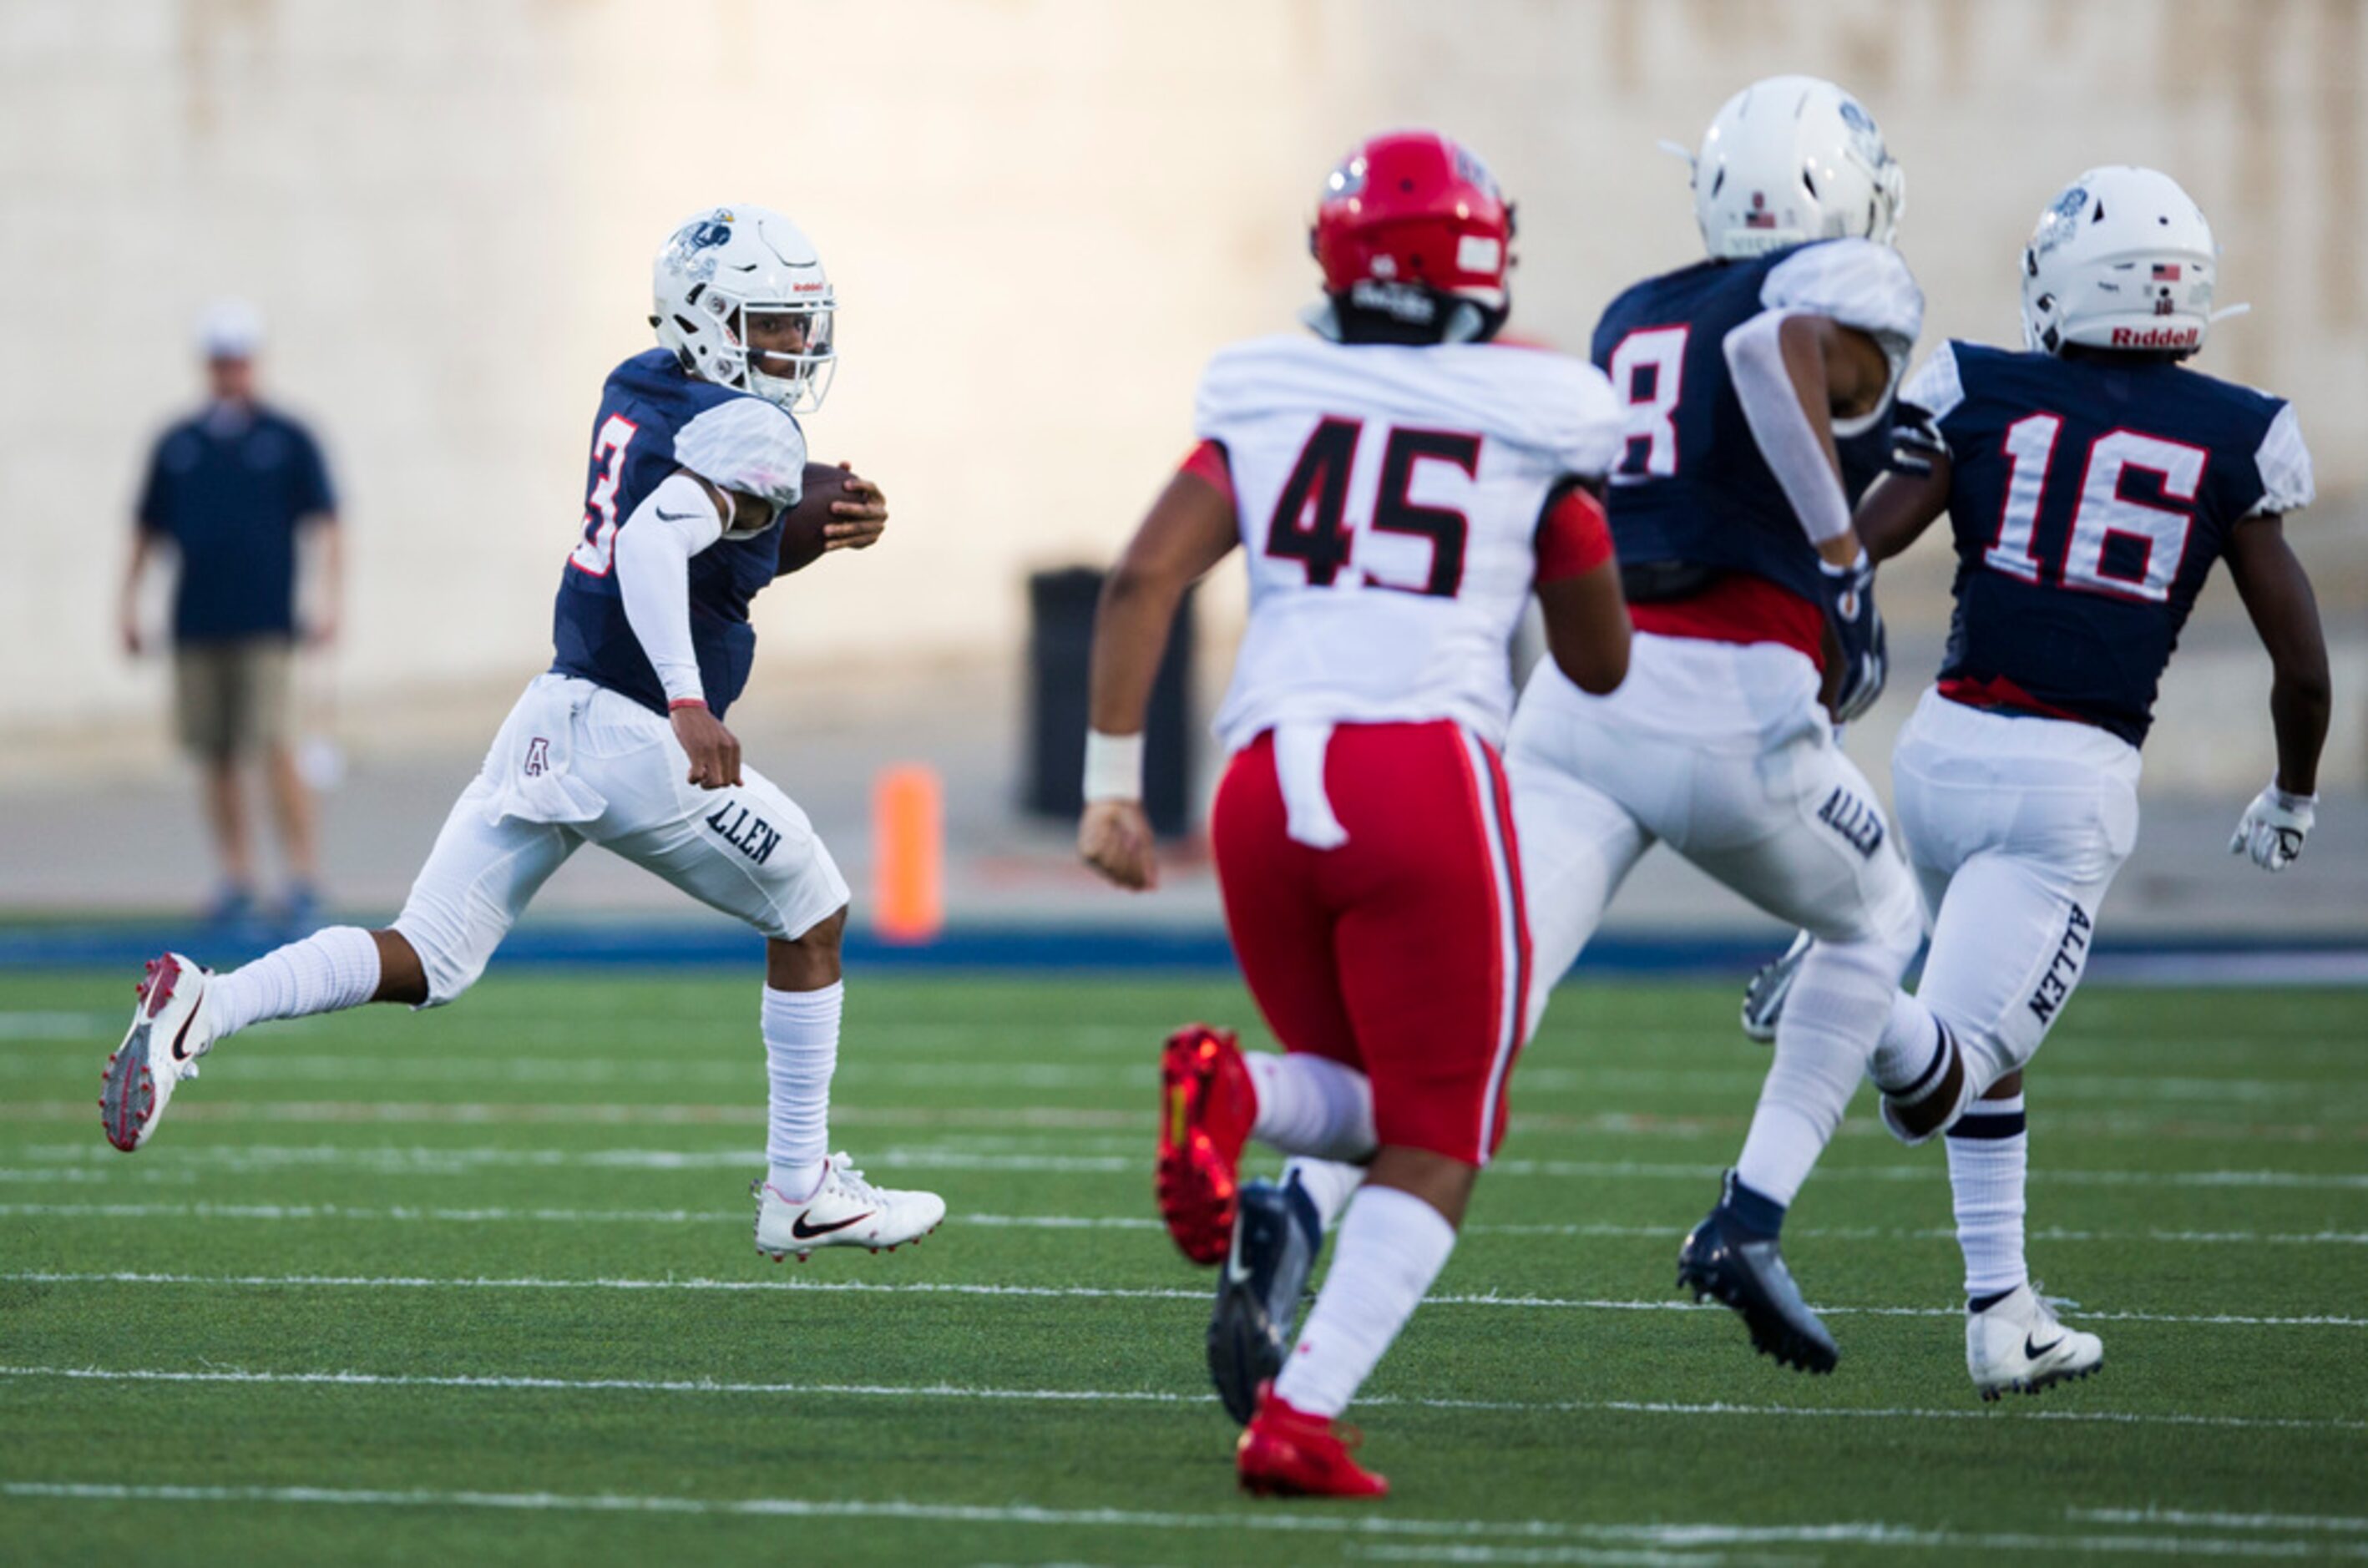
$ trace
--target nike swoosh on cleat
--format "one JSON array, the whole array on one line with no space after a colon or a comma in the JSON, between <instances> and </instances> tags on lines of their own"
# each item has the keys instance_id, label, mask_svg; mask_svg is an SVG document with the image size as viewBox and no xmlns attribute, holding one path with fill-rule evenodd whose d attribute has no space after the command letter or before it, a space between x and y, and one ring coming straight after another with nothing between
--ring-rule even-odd
<instances>
[{"instance_id":1,"label":"nike swoosh on cleat","mask_svg":"<svg viewBox=\"0 0 2368 1568\"><path fill-rule=\"evenodd\" d=\"M2064 1343L2066 1336L2060 1336L2044 1347L2033 1346L2027 1334L2023 1352L2028 1359L2035 1360L2051 1352Z\"/></svg>"},{"instance_id":2,"label":"nike swoosh on cleat","mask_svg":"<svg viewBox=\"0 0 2368 1568\"><path fill-rule=\"evenodd\" d=\"M172 1056L176 1062L189 1061L189 1053L183 1049L189 1030L194 1022L195 1013L193 1009L189 1017L184 1023L175 1038L172 1048Z\"/></svg>"},{"instance_id":3,"label":"nike swoosh on cleat","mask_svg":"<svg viewBox=\"0 0 2368 1568\"><path fill-rule=\"evenodd\" d=\"M792 1234L796 1239L806 1240L843 1230L871 1216L872 1211L866 1211L847 1220L817 1226L809 1226L803 1212L793 1221Z\"/></svg>"}]
</instances>

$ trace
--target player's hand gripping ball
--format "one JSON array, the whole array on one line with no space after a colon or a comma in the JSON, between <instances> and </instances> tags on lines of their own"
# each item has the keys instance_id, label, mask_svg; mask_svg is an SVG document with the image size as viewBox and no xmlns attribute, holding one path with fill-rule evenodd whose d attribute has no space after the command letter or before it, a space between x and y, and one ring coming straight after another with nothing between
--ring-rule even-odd
<instances>
[{"instance_id":1,"label":"player's hand gripping ball","mask_svg":"<svg viewBox=\"0 0 2368 1568\"><path fill-rule=\"evenodd\" d=\"M881 539L888 521L887 503L878 486L853 472L849 466L809 462L804 468L803 499L783 517L780 540L778 569L781 574L799 571L830 551L868 548Z\"/></svg>"}]
</instances>

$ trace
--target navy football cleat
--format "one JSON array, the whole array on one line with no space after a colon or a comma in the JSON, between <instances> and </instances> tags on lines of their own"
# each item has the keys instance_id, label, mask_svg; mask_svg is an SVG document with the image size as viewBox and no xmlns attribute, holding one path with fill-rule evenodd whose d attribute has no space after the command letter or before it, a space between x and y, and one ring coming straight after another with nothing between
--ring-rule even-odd
<instances>
[{"instance_id":1,"label":"navy football cleat","mask_svg":"<svg viewBox=\"0 0 2368 1568\"><path fill-rule=\"evenodd\" d=\"M1678 1284L1681 1290L1691 1290L1698 1301L1715 1297L1743 1318L1756 1349L1780 1362L1814 1373L1832 1372L1839 1359L1839 1347L1821 1322L1806 1305L1783 1260L1777 1236L1744 1228L1723 1201L1685 1238L1679 1259Z\"/></svg>"},{"instance_id":2,"label":"navy football cleat","mask_svg":"<svg viewBox=\"0 0 2368 1568\"><path fill-rule=\"evenodd\" d=\"M1230 1248L1222 1267L1207 1337L1209 1370L1224 1406L1237 1423L1247 1425L1255 1412L1258 1386L1279 1375L1287 1356L1301 1301L1323 1239L1315 1204L1295 1182L1282 1185L1255 1179L1242 1184Z\"/></svg>"}]
</instances>

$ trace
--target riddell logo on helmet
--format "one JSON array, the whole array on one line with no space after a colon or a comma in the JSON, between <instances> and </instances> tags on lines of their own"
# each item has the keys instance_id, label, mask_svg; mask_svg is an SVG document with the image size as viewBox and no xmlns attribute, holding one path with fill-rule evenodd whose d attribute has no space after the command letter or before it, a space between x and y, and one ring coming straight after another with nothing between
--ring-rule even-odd
<instances>
[{"instance_id":1,"label":"riddell logo on helmet","mask_svg":"<svg viewBox=\"0 0 2368 1568\"><path fill-rule=\"evenodd\" d=\"M2140 329L2118 326L2112 330L2110 347L2119 348L2179 348L2196 347L2200 343L2200 329L2192 327Z\"/></svg>"}]
</instances>

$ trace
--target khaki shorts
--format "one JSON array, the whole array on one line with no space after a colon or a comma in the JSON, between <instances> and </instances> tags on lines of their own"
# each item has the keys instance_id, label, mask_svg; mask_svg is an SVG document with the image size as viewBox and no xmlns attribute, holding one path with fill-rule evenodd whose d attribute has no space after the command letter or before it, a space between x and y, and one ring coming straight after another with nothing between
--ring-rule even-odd
<instances>
[{"instance_id":1,"label":"khaki shorts","mask_svg":"<svg viewBox=\"0 0 2368 1568\"><path fill-rule=\"evenodd\" d=\"M177 719L181 742L195 756L214 760L243 756L288 743L291 731L291 641L282 637L261 637L228 642L185 644L176 649L175 666Z\"/></svg>"}]
</instances>

